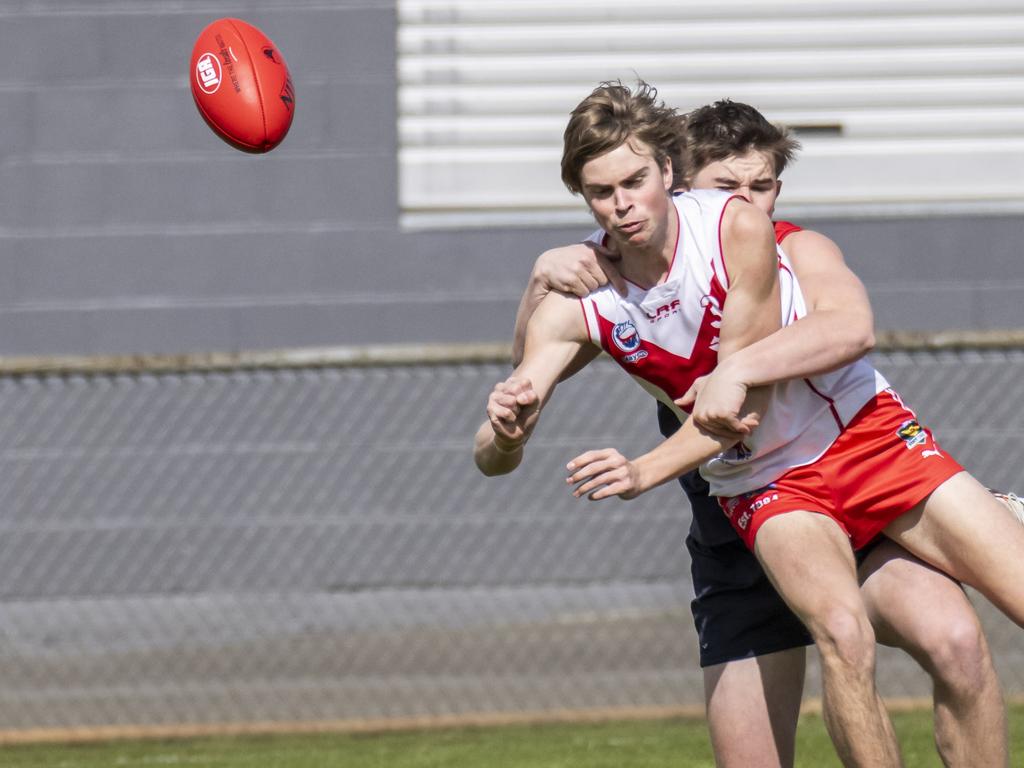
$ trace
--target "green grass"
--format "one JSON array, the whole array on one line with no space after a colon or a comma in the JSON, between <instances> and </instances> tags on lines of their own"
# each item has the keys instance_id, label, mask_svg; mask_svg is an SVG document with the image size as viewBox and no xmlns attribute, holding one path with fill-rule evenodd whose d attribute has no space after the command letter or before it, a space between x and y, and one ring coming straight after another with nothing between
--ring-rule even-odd
<instances>
[{"instance_id":1,"label":"green grass","mask_svg":"<svg viewBox=\"0 0 1024 768\"><path fill-rule=\"evenodd\" d=\"M0 748L0 764L6 768L148 768L177 765L192 768L325 768L333 765L348 768L624 768L695 768L714 765L703 721L672 720L570 725L565 724L360 735L312 735L139 742L59 746L43 745ZM932 742L931 716L928 711L898 713L893 717L908 768L940 767ZM839 766L819 716L809 715L800 724L797 766L804 768ZM1011 708L1012 764L1024 764L1024 705Z\"/></svg>"}]
</instances>

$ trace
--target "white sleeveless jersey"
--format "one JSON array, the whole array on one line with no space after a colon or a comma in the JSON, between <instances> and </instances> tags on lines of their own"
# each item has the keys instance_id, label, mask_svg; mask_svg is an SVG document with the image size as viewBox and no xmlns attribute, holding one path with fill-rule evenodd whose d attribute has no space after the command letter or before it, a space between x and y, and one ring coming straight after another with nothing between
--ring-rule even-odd
<instances>
[{"instance_id":1,"label":"white sleeveless jersey","mask_svg":"<svg viewBox=\"0 0 1024 768\"><path fill-rule=\"evenodd\" d=\"M654 396L684 420L687 416L673 401L685 393L696 378L710 373L717 363L720 322L729 287L729 278L721 252L720 227L725 204L734 196L719 190L697 190L674 196L679 225L674 257L664 282L647 290L631 283L626 298L609 285L598 289L581 301L590 337ZM701 469L715 496L734 496L764 487L793 467L806 465L820 458L864 404L889 384L868 362L861 360L834 372L808 379L795 380L774 384L769 408L751 438L707 462ZM782 325L788 325L807 314L803 297L787 256L778 248ZM598 231L590 239L600 241L606 233Z\"/></svg>"}]
</instances>

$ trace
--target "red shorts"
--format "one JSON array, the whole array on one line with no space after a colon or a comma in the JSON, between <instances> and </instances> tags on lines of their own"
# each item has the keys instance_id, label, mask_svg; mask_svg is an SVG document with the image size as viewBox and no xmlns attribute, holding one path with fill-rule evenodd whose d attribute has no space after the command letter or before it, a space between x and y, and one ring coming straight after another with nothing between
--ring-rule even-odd
<instances>
[{"instance_id":1,"label":"red shorts","mask_svg":"<svg viewBox=\"0 0 1024 768\"><path fill-rule=\"evenodd\" d=\"M866 404L824 455L812 464L792 469L776 481L761 489L740 496L718 499L721 507L742 540L752 550L759 527L773 516L799 510L821 513L835 520L850 538L855 550L869 543L892 521L908 511L948 479L964 469L956 461L942 452L929 431L919 424L913 412L907 409L894 391L885 390Z\"/></svg>"}]
</instances>

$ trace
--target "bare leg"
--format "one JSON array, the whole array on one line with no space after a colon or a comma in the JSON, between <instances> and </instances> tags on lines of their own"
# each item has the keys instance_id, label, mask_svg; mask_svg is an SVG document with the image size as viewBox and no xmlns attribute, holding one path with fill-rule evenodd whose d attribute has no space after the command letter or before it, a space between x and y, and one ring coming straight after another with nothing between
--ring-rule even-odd
<instances>
[{"instance_id":1,"label":"bare leg","mask_svg":"<svg viewBox=\"0 0 1024 768\"><path fill-rule=\"evenodd\" d=\"M793 768L796 732L803 689L806 657L803 647L707 667L704 671L704 679L708 724L717 765L721 768Z\"/></svg>"},{"instance_id":2,"label":"bare leg","mask_svg":"<svg viewBox=\"0 0 1024 768\"><path fill-rule=\"evenodd\" d=\"M1007 508L966 472L961 472L945 482L924 501L890 524L885 531L886 535L920 558L957 579L976 588L1018 625L1024 627L1024 527Z\"/></svg>"},{"instance_id":3,"label":"bare leg","mask_svg":"<svg viewBox=\"0 0 1024 768\"><path fill-rule=\"evenodd\" d=\"M837 524L827 516L806 512L791 512L767 519L758 533L754 550L776 588L790 607L805 624L815 641L821 657L825 723L841 760L845 766L900 766L901 760L891 722L875 687L875 639L859 589L854 558L847 538Z\"/></svg>"},{"instance_id":4,"label":"bare leg","mask_svg":"<svg viewBox=\"0 0 1024 768\"><path fill-rule=\"evenodd\" d=\"M885 541L874 549L861 566L862 594L879 643L905 649L934 680L935 740L945 766L1006 766L1008 760L1005 709L1001 691L982 629L972 606L958 583L924 563L891 541Z\"/></svg>"}]
</instances>

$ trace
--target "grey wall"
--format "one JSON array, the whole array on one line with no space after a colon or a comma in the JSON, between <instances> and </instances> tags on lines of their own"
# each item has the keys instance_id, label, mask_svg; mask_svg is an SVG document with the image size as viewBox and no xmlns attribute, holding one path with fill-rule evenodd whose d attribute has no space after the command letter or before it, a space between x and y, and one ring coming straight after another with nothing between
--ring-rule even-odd
<instances>
[{"instance_id":1,"label":"grey wall","mask_svg":"<svg viewBox=\"0 0 1024 768\"><path fill-rule=\"evenodd\" d=\"M0 355L221 351L416 341L506 341L519 291L536 252L583 235L574 227L414 233L399 230L397 208L395 15L394 2L226 2L211 6L143 0L110 8L66 2L0 4ZM943 329L1017 326L1024 280L1020 248L1024 226L1018 218L1008 216L867 221L820 221L816 226L838 240L873 294L879 328ZM192 42L202 26L221 15L237 15L263 28L284 52L299 94L295 123L284 145L266 156L250 157L224 146L203 124L191 102L186 79Z\"/></svg>"},{"instance_id":2,"label":"grey wall","mask_svg":"<svg viewBox=\"0 0 1024 768\"><path fill-rule=\"evenodd\" d=\"M928 330L1018 328L1024 323L1024 218L1017 216L937 216L930 218L846 221L825 220L808 223L832 237L841 246L851 267L866 282L875 310L877 327L887 330Z\"/></svg>"}]
</instances>

